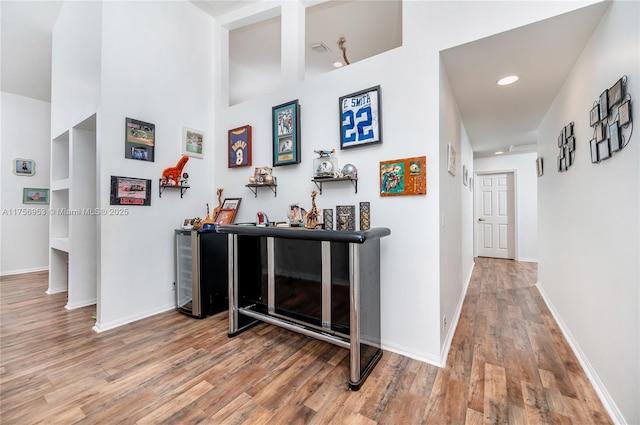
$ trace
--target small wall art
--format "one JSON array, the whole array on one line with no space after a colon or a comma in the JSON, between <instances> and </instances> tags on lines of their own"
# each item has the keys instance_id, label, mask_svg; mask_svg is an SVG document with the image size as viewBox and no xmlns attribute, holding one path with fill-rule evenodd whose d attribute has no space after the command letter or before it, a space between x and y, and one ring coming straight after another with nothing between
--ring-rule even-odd
<instances>
[{"instance_id":1,"label":"small wall art","mask_svg":"<svg viewBox=\"0 0 640 425\"><path fill-rule=\"evenodd\" d=\"M290 102L279 105L272 108L273 153L273 166L279 166L301 163L299 124L299 116L300 106L297 99Z\"/></svg>"},{"instance_id":2,"label":"small wall art","mask_svg":"<svg viewBox=\"0 0 640 425\"><path fill-rule=\"evenodd\" d=\"M360 230L364 231L370 229L370 202L361 202L359 203L360 211Z\"/></svg>"},{"instance_id":3,"label":"small wall art","mask_svg":"<svg viewBox=\"0 0 640 425\"><path fill-rule=\"evenodd\" d=\"M426 167L426 156L393 160L380 162L380 196L394 196L425 195L427 192Z\"/></svg>"},{"instance_id":4,"label":"small wall art","mask_svg":"<svg viewBox=\"0 0 640 425\"><path fill-rule=\"evenodd\" d=\"M372 144L382 143L380 86L376 86L347 95L339 97L340 130L340 139L341 149L356 147Z\"/></svg>"},{"instance_id":5,"label":"small wall art","mask_svg":"<svg viewBox=\"0 0 640 425\"><path fill-rule=\"evenodd\" d=\"M252 166L252 127L249 125L245 125L228 131L228 168L248 166Z\"/></svg>"},{"instance_id":6,"label":"small wall art","mask_svg":"<svg viewBox=\"0 0 640 425\"><path fill-rule=\"evenodd\" d=\"M49 204L50 190L47 188L23 188L23 204Z\"/></svg>"},{"instance_id":7,"label":"small wall art","mask_svg":"<svg viewBox=\"0 0 640 425\"><path fill-rule=\"evenodd\" d=\"M468 185L468 170L466 166L466 165L463 164L463 175L462 177L463 183L465 186Z\"/></svg>"},{"instance_id":8,"label":"small wall art","mask_svg":"<svg viewBox=\"0 0 640 425\"><path fill-rule=\"evenodd\" d=\"M196 158L203 158L203 152L205 133L201 131L186 127L183 127L182 136L182 155L185 155Z\"/></svg>"},{"instance_id":9,"label":"small wall art","mask_svg":"<svg viewBox=\"0 0 640 425\"><path fill-rule=\"evenodd\" d=\"M15 158L13 161L13 174L20 176L31 176L35 175L35 161L31 159Z\"/></svg>"},{"instance_id":10,"label":"small wall art","mask_svg":"<svg viewBox=\"0 0 640 425\"><path fill-rule=\"evenodd\" d=\"M456 152L452 145L451 144L447 144L447 170L451 175L455 176L456 160Z\"/></svg>"},{"instance_id":11,"label":"small wall art","mask_svg":"<svg viewBox=\"0 0 640 425\"><path fill-rule=\"evenodd\" d=\"M538 157L536 160L536 166L537 176L540 177L543 175L543 159L542 157Z\"/></svg>"},{"instance_id":12,"label":"small wall art","mask_svg":"<svg viewBox=\"0 0 640 425\"><path fill-rule=\"evenodd\" d=\"M155 126L156 125L127 117L125 127L126 131L125 138L125 158L154 162L155 138Z\"/></svg>"},{"instance_id":13,"label":"small wall art","mask_svg":"<svg viewBox=\"0 0 640 425\"><path fill-rule=\"evenodd\" d=\"M576 146L573 128L574 124L572 121L562 129L558 137L558 143L559 153L557 161L558 171L561 172L567 171L574 161L575 157L575 146Z\"/></svg>"},{"instance_id":14,"label":"small wall art","mask_svg":"<svg viewBox=\"0 0 640 425\"><path fill-rule=\"evenodd\" d=\"M355 205L350 205L348 206L336 206L336 230L341 231L355 231Z\"/></svg>"},{"instance_id":15,"label":"small wall art","mask_svg":"<svg viewBox=\"0 0 640 425\"><path fill-rule=\"evenodd\" d=\"M151 205L151 180L138 178L111 176L110 205L136 205L147 206Z\"/></svg>"}]
</instances>

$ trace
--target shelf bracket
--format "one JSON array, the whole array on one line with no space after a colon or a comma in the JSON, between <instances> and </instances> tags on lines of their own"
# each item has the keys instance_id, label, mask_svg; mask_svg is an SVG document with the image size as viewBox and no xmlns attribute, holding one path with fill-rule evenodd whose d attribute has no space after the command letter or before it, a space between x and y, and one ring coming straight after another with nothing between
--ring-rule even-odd
<instances>
[{"instance_id":1,"label":"shelf bracket","mask_svg":"<svg viewBox=\"0 0 640 425\"><path fill-rule=\"evenodd\" d=\"M190 188L190 186L178 185L180 186L169 186L161 184L162 179L160 179L159 186L159 198L161 198L163 193L166 188L180 189L180 198L182 199L184 194L186 190Z\"/></svg>"},{"instance_id":2,"label":"shelf bracket","mask_svg":"<svg viewBox=\"0 0 640 425\"><path fill-rule=\"evenodd\" d=\"M274 197L278 196L277 195L277 185L275 184L263 184L259 185L255 184L248 184L244 186L248 187L254 194L254 197L257 197L258 188L261 187L269 187L274 194Z\"/></svg>"},{"instance_id":3,"label":"shelf bracket","mask_svg":"<svg viewBox=\"0 0 640 425\"><path fill-rule=\"evenodd\" d=\"M327 182L331 182L349 180L354 188L356 194L357 192L358 178L342 177L342 178L326 179L323 180L313 179L312 180L316 186L319 190L319 194L322 195L322 191L323 183Z\"/></svg>"}]
</instances>

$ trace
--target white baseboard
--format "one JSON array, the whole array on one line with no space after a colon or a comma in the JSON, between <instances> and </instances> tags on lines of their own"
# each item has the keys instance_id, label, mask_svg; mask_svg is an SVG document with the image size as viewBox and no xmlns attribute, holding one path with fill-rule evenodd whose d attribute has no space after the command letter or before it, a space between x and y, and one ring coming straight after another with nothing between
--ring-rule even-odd
<instances>
[{"instance_id":1,"label":"white baseboard","mask_svg":"<svg viewBox=\"0 0 640 425\"><path fill-rule=\"evenodd\" d=\"M97 301L95 297L92 299L86 300L72 304L68 303L65 305L65 309L70 310L85 307L92 305L96 305Z\"/></svg>"},{"instance_id":2,"label":"white baseboard","mask_svg":"<svg viewBox=\"0 0 640 425\"><path fill-rule=\"evenodd\" d=\"M621 412L610 395L586 356L573 336L569 329L563 321L538 281L536 285L543 299L561 330L582 367L587 377L593 386L597 394L615 424L627 424Z\"/></svg>"},{"instance_id":3,"label":"white baseboard","mask_svg":"<svg viewBox=\"0 0 640 425\"><path fill-rule=\"evenodd\" d=\"M19 270L5 271L0 272L0 276L7 276L35 272L48 271L49 269L48 265L43 267L38 267L26 269Z\"/></svg>"},{"instance_id":4,"label":"white baseboard","mask_svg":"<svg viewBox=\"0 0 640 425\"><path fill-rule=\"evenodd\" d=\"M444 367L445 365L438 356L431 353L425 352L417 352L414 348L402 346L397 344L388 342L383 340L381 344L383 350L392 352L409 358L427 363L437 367Z\"/></svg>"},{"instance_id":5,"label":"white baseboard","mask_svg":"<svg viewBox=\"0 0 640 425\"><path fill-rule=\"evenodd\" d=\"M523 257L525 258L518 258L517 261L524 262L529 262L538 263L538 259L536 258L529 258Z\"/></svg>"},{"instance_id":6,"label":"white baseboard","mask_svg":"<svg viewBox=\"0 0 640 425\"><path fill-rule=\"evenodd\" d=\"M97 333L99 333L119 327L142 319L171 310L176 309L175 303L171 303L171 304L156 308L157 309L148 310L135 315L128 316L123 318L104 323L97 321L92 329Z\"/></svg>"}]
</instances>

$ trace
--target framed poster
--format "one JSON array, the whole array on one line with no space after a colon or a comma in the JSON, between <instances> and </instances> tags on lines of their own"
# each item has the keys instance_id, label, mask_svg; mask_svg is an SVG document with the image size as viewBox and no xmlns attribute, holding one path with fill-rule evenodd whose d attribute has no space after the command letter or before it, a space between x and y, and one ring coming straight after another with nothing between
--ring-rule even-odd
<instances>
[{"instance_id":1,"label":"framed poster","mask_svg":"<svg viewBox=\"0 0 640 425\"><path fill-rule=\"evenodd\" d=\"M155 125L127 117L126 122L125 147L125 158L154 162L155 136Z\"/></svg>"},{"instance_id":2,"label":"framed poster","mask_svg":"<svg viewBox=\"0 0 640 425\"><path fill-rule=\"evenodd\" d=\"M300 147L299 120L299 113L300 107L297 99L290 102L272 107L273 145L273 166L296 164L301 162Z\"/></svg>"},{"instance_id":3,"label":"framed poster","mask_svg":"<svg viewBox=\"0 0 640 425\"><path fill-rule=\"evenodd\" d=\"M49 204L50 192L48 188L23 188L23 204Z\"/></svg>"},{"instance_id":4,"label":"framed poster","mask_svg":"<svg viewBox=\"0 0 640 425\"><path fill-rule=\"evenodd\" d=\"M426 156L421 156L380 162L380 196L397 196L424 195L427 193L426 170Z\"/></svg>"},{"instance_id":5,"label":"framed poster","mask_svg":"<svg viewBox=\"0 0 640 425\"><path fill-rule=\"evenodd\" d=\"M151 203L151 180L145 179L115 176L111 176L110 205L138 205L149 206Z\"/></svg>"},{"instance_id":6,"label":"framed poster","mask_svg":"<svg viewBox=\"0 0 640 425\"><path fill-rule=\"evenodd\" d=\"M447 144L447 170L451 175L455 176L456 158L456 152L452 145L451 144Z\"/></svg>"},{"instance_id":7,"label":"framed poster","mask_svg":"<svg viewBox=\"0 0 640 425\"><path fill-rule=\"evenodd\" d=\"M31 176L35 175L35 161L31 159L15 158L13 162L13 174L20 176Z\"/></svg>"},{"instance_id":8,"label":"framed poster","mask_svg":"<svg viewBox=\"0 0 640 425\"><path fill-rule=\"evenodd\" d=\"M232 168L252 165L252 129L250 125L246 125L228 131L228 168Z\"/></svg>"},{"instance_id":9,"label":"framed poster","mask_svg":"<svg viewBox=\"0 0 640 425\"><path fill-rule=\"evenodd\" d=\"M186 127L183 127L182 138L182 155L186 155L192 157L199 158L203 158L203 147L205 134L204 132Z\"/></svg>"},{"instance_id":10,"label":"framed poster","mask_svg":"<svg viewBox=\"0 0 640 425\"><path fill-rule=\"evenodd\" d=\"M376 86L364 90L343 96L339 98L340 130L340 143L341 149L344 149L366 145L382 143L381 120L381 111L380 86Z\"/></svg>"}]
</instances>

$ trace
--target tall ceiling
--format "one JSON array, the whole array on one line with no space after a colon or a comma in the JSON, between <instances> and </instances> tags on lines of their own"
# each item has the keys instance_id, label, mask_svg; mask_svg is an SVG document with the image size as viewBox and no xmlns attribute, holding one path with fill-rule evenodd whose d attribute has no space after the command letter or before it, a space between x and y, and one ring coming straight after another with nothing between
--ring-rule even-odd
<instances>
[{"instance_id":1,"label":"tall ceiling","mask_svg":"<svg viewBox=\"0 0 640 425\"><path fill-rule=\"evenodd\" d=\"M575 11L443 51L441 57L475 155L480 156L490 155L497 150L514 153L535 151L536 130L609 4L604 1ZM51 80L51 33L63 1L1 0L0 5L1 45L0 66L0 90L7 92L50 102ZM336 35L344 35L347 40L347 52L352 62L360 59L359 54L371 48L379 48L389 39L385 31L401 32L401 23L389 17L398 0L331 2L314 6L307 15L306 33L307 48L311 43L322 42L330 49L326 55L307 50L307 75L319 72L329 72L335 57L341 57L342 53L337 47ZM218 16L254 3L260 0L191 0L195 5L212 16ZM368 5L358 12L365 22L382 17L384 25L349 25L348 32L339 16L332 16L340 4L351 4L350 8ZM260 43L241 42L242 55L257 57L280 57L279 52L265 52ZM498 78L511 73L519 74L520 80L511 86L499 87L494 83ZM258 71L274 68L266 63L251 68ZM279 42L262 40L268 45L279 48ZM279 31L267 31L279 40ZM263 84L272 86L274 82L263 78Z\"/></svg>"}]
</instances>

